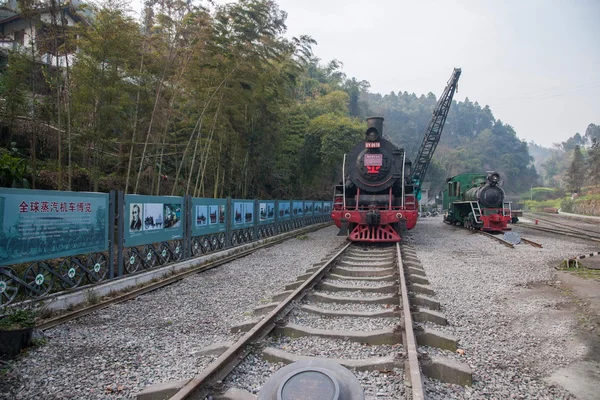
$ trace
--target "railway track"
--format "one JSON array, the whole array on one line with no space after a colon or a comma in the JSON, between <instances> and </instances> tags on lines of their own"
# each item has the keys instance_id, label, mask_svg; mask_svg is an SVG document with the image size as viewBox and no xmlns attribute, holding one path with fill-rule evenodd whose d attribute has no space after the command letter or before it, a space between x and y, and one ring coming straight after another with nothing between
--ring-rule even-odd
<instances>
[{"instance_id":1,"label":"railway track","mask_svg":"<svg viewBox=\"0 0 600 400\"><path fill-rule=\"evenodd\" d=\"M538 215L534 214L526 217L540 221L550 226L545 226L526 224L522 226L544 232L555 233L595 242L600 242L600 230L590 229L580 226L575 226L567 224L563 222L553 221L547 218L540 218Z\"/></svg>"},{"instance_id":2,"label":"railway track","mask_svg":"<svg viewBox=\"0 0 600 400\"><path fill-rule=\"evenodd\" d=\"M522 227L529 229L561 235L572 237L589 241L600 243L600 235L592 235L584 233L575 229L570 229L551 227L547 227L536 225L526 224L528 225L523 224Z\"/></svg>"},{"instance_id":3,"label":"railway track","mask_svg":"<svg viewBox=\"0 0 600 400\"><path fill-rule=\"evenodd\" d=\"M257 319L232 327L232 332L241 331L246 333L236 342L223 348L221 355L201 373L181 386L171 400L203 399L210 395L228 397L224 390L240 390L234 387L235 379L228 380L249 354L265 361L287 364L268 379L258 395L258 399L276 399L278 390L302 384L302 398L334 399L325 395L328 384L353 395L347 399L361 399L362 389L359 381L349 370L360 372L385 371L407 385L402 385L401 393L389 393L390 398L404 398L421 399L425 397L421 372L430 377L457 384L471 384L471 370L465 365L440 358L429 358L419 346L431 346L453 351L457 350L457 340L430 327L431 324L446 324L445 318L438 312L440 305L434 298L426 277L414 250L407 246L393 245L381 247L346 244L321 262L316 264L267 304L254 310ZM304 352L296 353L288 351L297 342L303 343ZM349 348L359 349L360 358L347 358ZM312 388L318 388L318 392L311 393Z\"/></svg>"},{"instance_id":4,"label":"railway track","mask_svg":"<svg viewBox=\"0 0 600 400\"><path fill-rule=\"evenodd\" d=\"M473 229L468 229L475 234L479 234L483 235L504 245L510 248L514 248L514 244L496 235L494 235L484 231ZM520 240L524 243L528 244L534 247L541 248L543 247L543 245L534 241L521 237L520 236ZM462 228L464 227L451 224L444 222L447 224L458 228Z\"/></svg>"},{"instance_id":5,"label":"railway track","mask_svg":"<svg viewBox=\"0 0 600 400\"><path fill-rule=\"evenodd\" d=\"M508 247L513 248L514 248L514 244L497 236L484 231L476 230L475 232L483 235L497 241L502 244L503 244ZM540 244L531 240L521 237L520 236L520 241L521 241L534 247L540 248L544 247Z\"/></svg>"}]
</instances>

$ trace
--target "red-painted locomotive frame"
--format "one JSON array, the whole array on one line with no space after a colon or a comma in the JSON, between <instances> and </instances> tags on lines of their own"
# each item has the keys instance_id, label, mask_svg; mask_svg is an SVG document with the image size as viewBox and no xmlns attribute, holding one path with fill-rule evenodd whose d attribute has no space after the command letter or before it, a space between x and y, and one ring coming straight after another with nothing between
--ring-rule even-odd
<instances>
[{"instance_id":1,"label":"red-painted locomotive frame","mask_svg":"<svg viewBox=\"0 0 600 400\"><path fill-rule=\"evenodd\" d=\"M411 229L416 226L418 215L418 203L412 195L405 196L405 206L392 206L392 200L393 196L390 189L390 201L387 207L344 207L344 203L342 197L337 197L334 203L331 216L336 226L341 229L344 222L352 229L348 237L349 241L370 242L398 242L402 239L398 231L394 226L400 224L405 225L407 229ZM379 217L378 224L368 224L368 213L376 211ZM360 204L359 200L360 194L360 188L356 195L356 204Z\"/></svg>"}]
</instances>

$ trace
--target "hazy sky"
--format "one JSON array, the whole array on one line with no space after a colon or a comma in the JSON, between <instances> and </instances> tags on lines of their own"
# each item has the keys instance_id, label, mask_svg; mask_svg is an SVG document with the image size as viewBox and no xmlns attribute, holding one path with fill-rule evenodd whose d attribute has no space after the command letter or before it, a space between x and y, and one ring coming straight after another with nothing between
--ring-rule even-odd
<instances>
[{"instance_id":1,"label":"hazy sky","mask_svg":"<svg viewBox=\"0 0 600 400\"><path fill-rule=\"evenodd\" d=\"M584 134L589 123L600 124L600 0L410 0L275 0L287 14L288 37L310 34L318 43L313 52L325 63L335 58L344 64L343 70L347 76L370 82L372 92L386 93L402 91L414 92L418 95L432 92L439 97L454 67L462 67L459 90L453 99L463 101L465 97L491 107L495 117L513 126L519 138L549 147L568 138L577 132ZM220 5L232 1L216 0Z\"/></svg>"}]
</instances>

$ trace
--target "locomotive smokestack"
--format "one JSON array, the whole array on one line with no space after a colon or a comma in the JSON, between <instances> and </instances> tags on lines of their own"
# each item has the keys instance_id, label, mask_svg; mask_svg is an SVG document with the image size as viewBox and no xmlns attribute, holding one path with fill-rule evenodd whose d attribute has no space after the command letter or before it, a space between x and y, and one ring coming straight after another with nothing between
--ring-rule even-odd
<instances>
[{"instance_id":1,"label":"locomotive smokestack","mask_svg":"<svg viewBox=\"0 0 600 400\"><path fill-rule=\"evenodd\" d=\"M367 120L367 125L368 127L366 133L366 139L369 141L376 141L383 137L383 123L384 117L368 117Z\"/></svg>"}]
</instances>

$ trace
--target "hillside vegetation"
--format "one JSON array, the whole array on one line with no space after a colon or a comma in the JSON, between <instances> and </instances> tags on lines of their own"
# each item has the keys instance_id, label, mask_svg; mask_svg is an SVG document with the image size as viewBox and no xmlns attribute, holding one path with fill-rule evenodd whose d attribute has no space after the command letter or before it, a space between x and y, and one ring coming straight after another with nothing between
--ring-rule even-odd
<instances>
[{"instance_id":1,"label":"hillside vegetation","mask_svg":"<svg viewBox=\"0 0 600 400\"><path fill-rule=\"evenodd\" d=\"M61 26L60 17L44 23L37 20L36 7L22 9L25 19L33 25L41 23L53 56L60 56L77 47L76 62L57 69L40 62L38 53L26 47L8 53L0 72L0 186L87 191L121 190L138 194L252 198L329 198L333 184L341 178L342 157L365 134L365 117L378 114L385 118L385 136L405 150L410 159L416 154L437 99L433 93L442 93L448 76L431 76L431 93L423 95L398 91L383 95L370 93L368 81L347 77L339 60L324 62L312 54L317 43L309 36L285 39L287 14L269 0L245 0L218 7L209 2L195 3L167 0L147 3L141 21L133 20L119 2L109 1L78 10L87 20L71 30ZM465 172L500 171L507 192L517 194L543 184L567 190L569 163L565 154L574 154L575 147L554 149L541 165L543 170L536 169L527 144L508 123L495 118L490 107L456 97L450 109L442 137L425 180L432 181L432 193L439 191L448 177ZM582 155L577 163L587 169L589 163L600 162L591 139L600 135L593 129L576 143ZM62 12L54 2L41 2L56 16ZM598 179L592 172L583 175ZM469 79L467 69L461 79Z\"/></svg>"}]
</instances>

